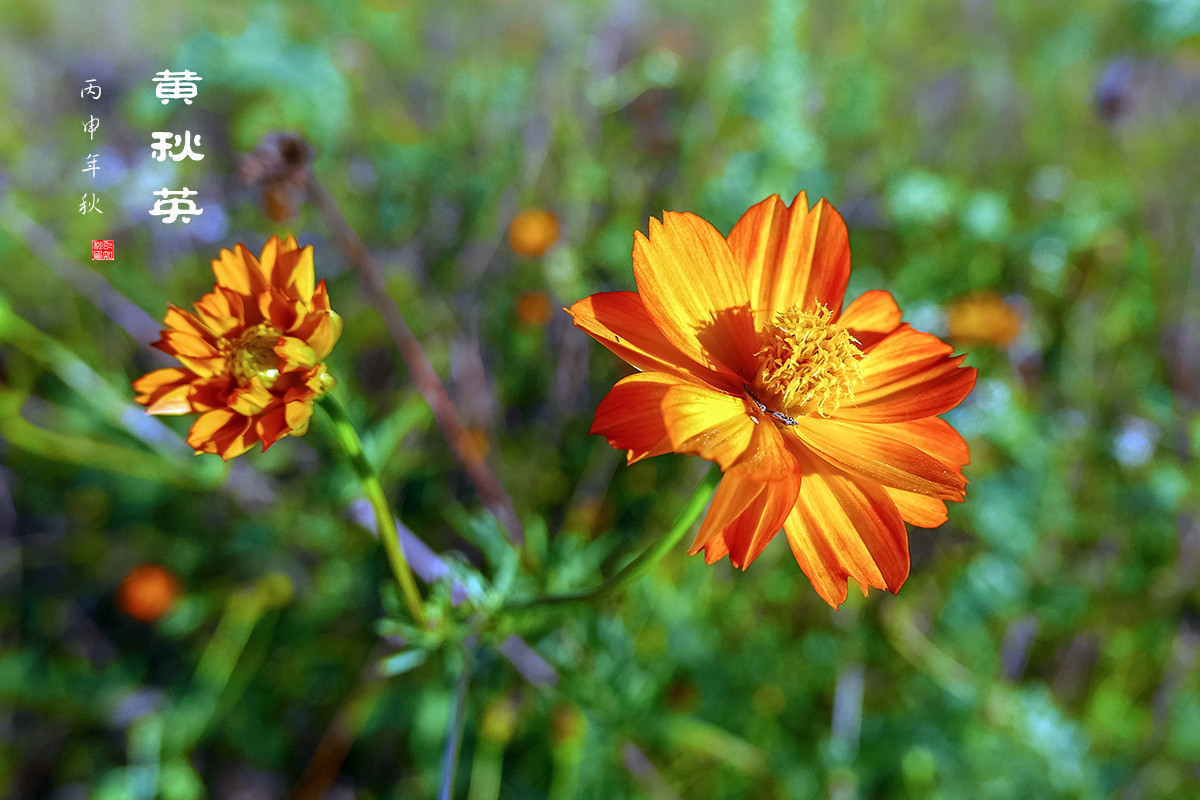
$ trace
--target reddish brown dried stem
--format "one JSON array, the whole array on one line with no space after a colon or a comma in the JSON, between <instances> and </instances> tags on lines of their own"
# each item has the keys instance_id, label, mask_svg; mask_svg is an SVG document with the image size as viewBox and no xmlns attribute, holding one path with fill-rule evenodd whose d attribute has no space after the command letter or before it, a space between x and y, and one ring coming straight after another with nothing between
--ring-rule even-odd
<instances>
[{"instance_id":1,"label":"reddish brown dried stem","mask_svg":"<svg viewBox=\"0 0 1200 800\"><path fill-rule=\"evenodd\" d=\"M441 381L420 344L407 325L398 307L390 300L382 275L359 236L343 215L336 201L314 177L310 177L308 187L309 197L323 215L346 252L359 275L360 282L370 301L383 318L386 328L407 366L412 380L432 411L436 422L475 488L483 504L499 521L506 530L510 542L517 547L523 547L525 539L524 532L511 500L462 424L458 413Z\"/></svg>"}]
</instances>

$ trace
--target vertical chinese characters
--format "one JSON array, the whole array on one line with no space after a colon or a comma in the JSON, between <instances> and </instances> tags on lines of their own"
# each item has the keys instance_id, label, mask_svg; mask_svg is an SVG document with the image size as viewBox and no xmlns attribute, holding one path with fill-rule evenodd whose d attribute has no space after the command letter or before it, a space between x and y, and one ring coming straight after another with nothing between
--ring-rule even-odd
<instances>
[{"instance_id":1,"label":"vertical chinese characters","mask_svg":"<svg viewBox=\"0 0 1200 800\"><path fill-rule=\"evenodd\" d=\"M78 211L82 216L93 212L102 214L96 194L91 192L90 200L86 191L82 196ZM80 91L80 97L92 101L98 100L102 95L102 88L94 78L89 78ZM82 123L83 131L87 133L90 141L94 141L94 136L100 125L100 120L89 112L88 119ZM82 172L89 173L91 178L95 178L95 174L100 168L98 162L99 158L97 154L89 152Z\"/></svg>"},{"instance_id":2,"label":"vertical chinese characters","mask_svg":"<svg viewBox=\"0 0 1200 800\"><path fill-rule=\"evenodd\" d=\"M182 136L172 131L152 131L151 155L157 162L165 162L169 156L173 163L185 160L200 161L205 156L194 149L201 147L201 136L186 129ZM149 214L160 218L165 225L180 219L186 224L190 222L192 217L203 213L203 208L197 206L193 198L199 193L186 186L174 191L164 186L161 190L152 192L158 198ZM174 100L183 100L185 105L190 105L198 93L196 82L204 79L197 73L187 69L177 72L166 70L158 72L153 79L157 97L165 106Z\"/></svg>"},{"instance_id":3,"label":"vertical chinese characters","mask_svg":"<svg viewBox=\"0 0 1200 800\"><path fill-rule=\"evenodd\" d=\"M114 240L93 238L91 251L93 260L115 260ZM84 215L93 214L103 215L103 211L100 207L100 200L95 192L83 192L78 207L79 214ZM90 103L100 99L102 95L102 88L95 78L88 78L80 91L80 98ZM81 122L83 132L87 134L90 143L95 142L95 136L100 127L100 119L89 110L87 118ZM101 170L99 153L88 152L81 172L88 173L90 179L94 180L97 171Z\"/></svg>"}]
</instances>

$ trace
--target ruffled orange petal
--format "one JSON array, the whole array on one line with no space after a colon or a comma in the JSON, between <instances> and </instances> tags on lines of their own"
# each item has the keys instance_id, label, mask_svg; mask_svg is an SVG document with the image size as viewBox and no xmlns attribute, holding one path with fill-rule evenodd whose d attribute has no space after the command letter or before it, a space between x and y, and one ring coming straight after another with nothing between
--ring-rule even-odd
<instances>
[{"instance_id":1,"label":"ruffled orange petal","mask_svg":"<svg viewBox=\"0 0 1200 800\"><path fill-rule=\"evenodd\" d=\"M795 464L773 423L754 421L761 414L747 399L688 383L679 383L668 390L661 404L664 422L676 452L694 454L715 462L724 470L739 464L745 476L760 480L777 480L795 471Z\"/></svg>"},{"instance_id":2,"label":"ruffled orange petal","mask_svg":"<svg viewBox=\"0 0 1200 800\"><path fill-rule=\"evenodd\" d=\"M833 415L837 418L861 422L900 422L938 415L956 406L974 388L976 369L959 366L965 356L950 357L952 348L933 335L917 331L905 324L868 349L859 366L864 383L855 389L853 404L841 406Z\"/></svg>"},{"instance_id":3,"label":"ruffled orange petal","mask_svg":"<svg viewBox=\"0 0 1200 800\"><path fill-rule=\"evenodd\" d=\"M846 599L847 577L853 577L866 594L868 587L885 588L895 594L907 578L910 564L906 531L898 509L882 486L854 479L816 458L810 458L800 463L804 474L795 508L784 523L784 529L797 561L823 599L835 608Z\"/></svg>"},{"instance_id":4,"label":"ruffled orange petal","mask_svg":"<svg viewBox=\"0 0 1200 800\"><path fill-rule=\"evenodd\" d=\"M306 304L310 303L313 296L315 284L315 274L312 244L300 249L293 236L289 236L287 240L282 244L271 279L273 285L283 290L290 296Z\"/></svg>"},{"instance_id":5,"label":"ruffled orange petal","mask_svg":"<svg viewBox=\"0 0 1200 800\"><path fill-rule=\"evenodd\" d=\"M760 328L778 313L799 304L803 310L814 311L818 303L832 309L835 319L840 309L850 270L850 251L845 223L836 210L823 199L809 210L806 192L800 192L789 207L776 194L750 208L732 229L727 241L737 261L744 271L756 328Z\"/></svg>"},{"instance_id":6,"label":"ruffled orange petal","mask_svg":"<svg viewBox=\"0 0 1200 800\"><path fill-rule=\"evenodd\" d=\"M952 466L960 471L963 466L970 463L969 447L967 443L947 421L936 417L927 418L879 426L880 433L907 443Z\"/></svg>"},{"instance_id":7,"label":"ruffled orange petal","mask_svg":"<svg viewBox=\"0 0 1200 800\"><path fill-rule=\"evenodd\" d=\"M947 508L944 502L935 497L885 487L888 496L895 504L903 520L908 523L917 526L927 528L935 528L945 523L948 518Z\"/></svg>"},{"instance_id":8,"label":"ruffled orange petal","mask_svg":"<svg viewBox=\"0 0 1200 800\"><path fill-rule=\"evenodd\" d=\"M153 414L174 415L192 413L193 409L189 400L192 382L198 378L191 370L177 368L167 368L152 371L133 382L133 389L138 392L137 402L147 406L146 413Z\"/></svg>"},{"instance_id":9,"label":"ruffled orange petal","mask_svg":"<svg viewBox=\"0 0 1200 800\"><path fill-rule=\"evenodd\" d=\"M744 569L757 557L783 526L785 521L795 506L801 483L799 474L794 474L780 481L761 484L762 489L735 520L721 533L733 567Z\"/></svg>"},{"instance_id":10,"label":"ruffled orange petal","mask_svg":"<svg viewBox=\"0 0 1200 800\"><path fill-rule=\"evenodd\" d=\"M301 339L289 336L279 336L273 352L280 358L280 370L286 372L311 369L318 362L314 349Z\"/></svg>"},{"instance_id":11,"label":"ruffled orange petal","mask_svg":"<svg viewBox=\"0 0 1200 800\"><path fill-rule=\"evenodd\" d=\"M697 535L689 550L689 555L694 555L702 549L708 549L715 539L721 541L721 555L713 559L714 561L728 553L728 548L724 546L723 531L736 520L747 507L763 490L764 484L754 481L747 480L734 470L724 476L718 485ZM714 563L709 561L706 554L706 563Z\"/></svg>"},{"instance_id":12,"label":"ruffled orange petal","mask_svg":"<svg viewBox=\"0 0 1200 800\"><path fill-rule=\"evenodd\" d=\"M218 286L223 286L245 296L254 296L265 290L267 283L266 277L258 260L239 243L232 250L222 249L218 258L212 261L212 267ZM264 255L268 248L264 247Z\"/></svg>"},{"instance_id":13,"label":"ruffled orange petal","mask_svg":"<svg viewBox=\"0 0 1200 800\"><path fill-rule=\"evenodd\" d=\"M871 290L861 295L852 302L842 314L840 321L858 341L862 348L870 348L899 327L902 320L902 313L892 294L883 290Z\"/></svg>"},{"instance_id":14,"label":"ruffled orange petal","mask_svg":"<svg viewBox=\"0 0 1200 800\"><path fill-rule=\"evenodd\" d=\"M254 424L256 434L262 442L262 451L266 452L270 446L288 434L291 428L288 422L287 403L279 402L266 410L256 418Z\"/></svg>"},{"instance_id":15,"label":"ruffled orange petal","mask_svg":"<svg viewBox=\"0 0 1200 800\"><path fill-rule=\"evenodd\" d=\"M713 385L731 384L711 370L697 363L683 354L665 338L646 310L641 298L635 291L598 293L582 299L567 309L575 325L628 363L645 372L663 372L681 376L686 375Z\"/></svg>"},{"instance_id":16,"label":"ruffled orange petal","mask_svg":"<svg viewBox=\"0 0 1200 800\"><path fill-rule=\"evenodd\" d=\"M648 237L636 232L633 254L634 274L646 311L667 340L688 358L720 373L732 382L753 377L756 366L753 355L757 348L757 340L749 305L749 297L742 271L737 265L726 241L706 220L689 213L664 212L662 224L651 218Z\"/></svg>"},{"instance_id":17,"label":"ruffled orange petal","mask_svg":"<svg viewBox=\"0 0 1200 800\"><path fill-rule=\"evenodd\" d=\"M285 404L287 426L289 431L296 435L302 435L307 429L309 421L312 415L314 397L311 393L298 400L287 400Z\"/></svg>"},{"instance_id":18,"label":"ruffled orange petal","mask_svg":"<svg viewBox=\"0 0 1200 800\"><path fill-rule=\"evenodd\" d=\"M962 501L966 482L960 471L924 452L913 445L887 435L887 426L802 417L792 429L800 442L818 455L851 475L886 486L955 501Z\"/></svg>"},{"instance_id":19,"label":"ruffled orange petal","mask_svg":"<svg viewBox=\"0 0 1200 800\"><path fill-rule=\"evenodd\" d=\"M310 314L299 328L293 332L295 336L307 342L312 349L317 360L323 359L329 354L341 335L343 328L342 318L334 311L322 311Z\"/></svg>"},{"instance_id":20,"label":"ruffled orange petal","mask_svg":"<svg viewBox=\"0 0 1200 800\"><path fill-rule=\"evenodd\" d=\"M192 426L187 437L187 443L198 452L219 454L226 461L246 451L256 439L252 438L251 419L226 409L217 409L201 415Z\"/></svg>"},{"instance_id":21,"label":"ruffled orange petal","mask_svg":"<svg viewBox=\"0 0 1200 800\"><path fill-rule=\"evenodd\" d=\"M641 459L672 452L672 444L665 425L662 409L662 401L670 388L680 383L679 379L665 374L651 372L632 375L620 380L599 404L589 433L603 435L612 447L627 451L627 462L631 464Z\"/></svg>"},{"instance_id":22,"label":"ruffled orange petal","mask_svg":"<svg viewBox=\"0 0 1200 800\"><path fill-rule=\"evenodd\" d=\"M231 393L228 403L228 408L236 413L248 416L252 416L260 413L272 402L273 396L257 377L253 377L248 385L239 387Z\"/></svg>"},{"instance_id":23,"label":"ruffled orange petal","mask_svg":"<svg viewBox=\"0 0 1200 800\"><path fill-rule=\"evenodd\" d=\"M185 336L198 338L211 346L216 342L217 337L211 329L200 318L188 311L172 304L168 304L168 310L164 319L165 326L174 332Z\"/></svg>"},{"instance_id":24,"label":"ruffled orange petal","mask_svg":"<svg viewBox=\"0 0 1200 800\"><path fill-rule=\"evenodd\" d=\"M705 519L688 554L695 554L704 548L706 563L713 563L728 553L734 567L745 569L761 552L780 529L795 503L801 479L795 472L779 482L763 483L745 478L736 468L723 478L715 494Z\"/></svg>"},{"instance_id":25,"label":"ruffled orange petal","mask_svg":"<svg viewBox=\"0 0 1200 800\"><path fill-rule=\"evenodd\" d=\"M175 357L203 359L211 359L220 357L220 353L214 345L197 335L177 330L163 330L159 341L151 345Z\"/></svg>"}]
</instances>

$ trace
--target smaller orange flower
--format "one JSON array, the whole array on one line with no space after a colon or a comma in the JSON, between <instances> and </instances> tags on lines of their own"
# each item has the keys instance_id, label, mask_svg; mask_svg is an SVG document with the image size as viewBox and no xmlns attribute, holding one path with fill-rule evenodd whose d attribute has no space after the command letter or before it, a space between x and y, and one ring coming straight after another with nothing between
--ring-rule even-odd
<instances>
[{"instance_id":1,"label":"smaller orange flower","mask_svg":"<svg viewBox=\"0 0 1200 800\"><path fill-rule=\"evenodd\" d=\"M1020 312L1001 297L992 292L982 292L957 301L950 306L947 315L948 337L961 345L978 343L1004 347L1019 335L1022 323Z\"/></svg>"},{"instance_id":2,"label":"smaller orange flower","mask_svg":"<svg viewBox=\"0 0 1200 800\"><path fill-rule=\"evenodd\" d=\"M260 259L238 244L211 262L217 281L213 291L194 304L195 314L169 304L161 339L152 345L178 358L183 367L156 370L133 382L138 398L150 414L200 414L186 440L199 453L215 453L228 461L261 441L263 451L284 436L305 434L314 400L336 385L321 361L330 353L342 330L341 319L330 307L324 280L314 286L313 246L301 249L291 235L284 242L273 236L264 246Z\"/></svg>"},{"instance_id":3,"label":"smaller orange flower","mask_svg":"<svg viewBox=\"0 0 1200 800\"><path fill-rule=\"evenodd\" d=\"M141 622L152 622L164 616L171 608L180 592L179 582L173 574L157 564L144 564L131 569L120 584L116 592L116 606L123 614Z\"/></svg>"},{"instance_id":4,"label":"smaller orange flower","mask_svg":"<svg viewBox=\"0 0 1200 800\"><path fill-rule=\"evenodd\" d=\"M552 316L552 305L549 297L544 293L537 291L529 291L519 294L514 303L514 312L520 323L527 326L540 326L546 324Z\"/></svg>"},{"instance_id":5,"label":"smaller orange flower","mask_svg":"<svg viewBox=\"0 0 1200 800\"><path fill-rule=\"evenodd\" d=\"M559 221L555 214L545 209L529 209L520 213L512 220L508 232L510 246L519 255L535 258L544 254L559 239Z\"/></svg>"}]
</instances>

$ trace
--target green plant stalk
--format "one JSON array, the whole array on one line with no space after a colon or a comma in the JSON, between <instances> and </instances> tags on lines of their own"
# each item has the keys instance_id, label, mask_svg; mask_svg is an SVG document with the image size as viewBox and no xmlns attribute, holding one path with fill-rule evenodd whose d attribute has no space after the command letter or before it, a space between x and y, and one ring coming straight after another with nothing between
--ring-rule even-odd
<instances>
[{"instance_id":1,"label":"green plant stalk","mask_svg":"<svg viewBox=\"0 0 1200 800\"><path fill-rule=\"evenodd\" d=\"M388 562L411 614L419 626L425 627L426 621L423 602L410 567L401 547L395 520L376 472L367 459L363 450L361 439L341 404L330 394L325 394L317 400L331 420L367 498L375 511L378 536L383 545Z\"/></svg>"},{"instance_id":2,"label":"green plant stalk","mask_svg":"<svg viewBox=\"0 0 1200 800\"><path fill-rule=\"evenodd\" d=\"M594 588L582 592L543 596L527 602L506 606L503 610L523 610L542 606L589 602L612 594L639 578L682 540L708 504L721 476L719 468L713 465L677 517L669 531L618 572Z\"/></svg>"},{"instance_id":3,"label":"green plant stalk","mask_svg":"<svg viewBox=\"0 0 1200 800\"><path fill-rule=\"evenodd\" d=\"M225 609L197 665L188 693L172 713L169 728L163 733L167 743L163 749L173 754L185 753L199 741L215 716L238 663L254 630L268 609L284 602L267 578L254 587L236 592L228 598Z\"/></svg>"}]
</instances>

